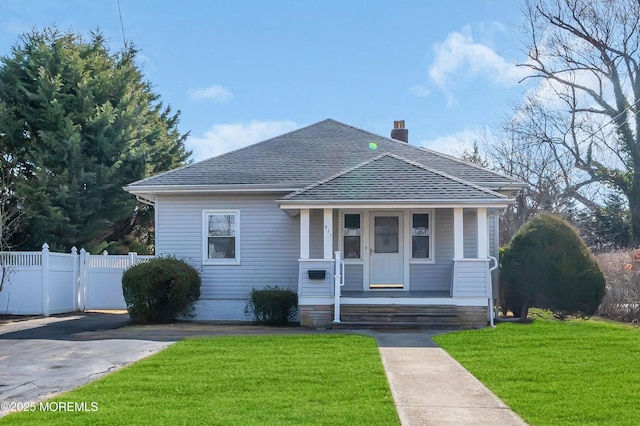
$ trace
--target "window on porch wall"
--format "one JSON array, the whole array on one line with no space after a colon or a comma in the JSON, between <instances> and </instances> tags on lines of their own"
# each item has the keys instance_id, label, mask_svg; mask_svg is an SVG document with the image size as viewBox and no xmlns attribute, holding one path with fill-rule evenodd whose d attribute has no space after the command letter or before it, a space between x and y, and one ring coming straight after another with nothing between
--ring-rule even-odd
<instances>
[{"instance_id":1,"label":"window on porch wall","mask_svg":"<svg viewBox=\"0 0 640 426\"><path fill-rule=\"evenodd\" d=\"M431 228L430 223L431 215L427 213L413 213L412 216L411 232L412 246L412 252L411 259L419 259L426 260L431 258L430 247Z\"/></svg>"},{"instance_id":2,"label":"window on porch wall","mask_svg":"<svg viewBox=\"0 0 640 426\"><path fill-rule=\"evenodd\" d=\"M361 259L361 215L348 213L344 215L344 230L343 237L344 259Z\"/></svg>"}]
</instances>

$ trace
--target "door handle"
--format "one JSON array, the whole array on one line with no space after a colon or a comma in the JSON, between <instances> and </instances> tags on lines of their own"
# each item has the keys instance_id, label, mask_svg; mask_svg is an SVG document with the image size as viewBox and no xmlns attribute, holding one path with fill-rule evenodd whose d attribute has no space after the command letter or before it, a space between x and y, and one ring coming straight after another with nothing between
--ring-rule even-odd
<instances>
[{"instance_id":1,"label":"door handle","mask_svg":"<svg viewBox=\"0 0 640 426\"><path fill-rule=\"evenodd\" d=\"M370 255L371 257L374 251L374 249L372 248L369 249Z\"/></svg>"}]
</instances>

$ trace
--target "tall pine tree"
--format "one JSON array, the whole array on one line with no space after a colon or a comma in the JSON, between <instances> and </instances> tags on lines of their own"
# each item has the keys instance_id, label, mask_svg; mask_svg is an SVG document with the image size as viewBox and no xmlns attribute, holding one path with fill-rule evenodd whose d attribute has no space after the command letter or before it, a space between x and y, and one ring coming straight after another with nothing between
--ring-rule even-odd
<instances>
[{"instance_id":1,"label":"tall pine tree","mask_svg":"<svg viewBox=\"0 0 640 426\"><path fill-rule=\"evenodd\" d=\"M0 146L2 150L0 169L6 190L12 194L12 202L21 207L20 225L10 238L15 249L38 249L46 241L52 249L67 251L73 245L86 247L95 251L107 248L112 252L125 251L132 245L139 251L142 246L135 240L150 234L149 208L138 204L122 187L131 182L184 164L190 155L183 144L188 135L177 130L179 114L164 106L135 62L137 51L131 46L115 53L111 53L101 33L92 33L87 41L77 34L60 32L54 28L25 34L13 48L10 55L0 58Z\"/></svg>"}]
</instances>

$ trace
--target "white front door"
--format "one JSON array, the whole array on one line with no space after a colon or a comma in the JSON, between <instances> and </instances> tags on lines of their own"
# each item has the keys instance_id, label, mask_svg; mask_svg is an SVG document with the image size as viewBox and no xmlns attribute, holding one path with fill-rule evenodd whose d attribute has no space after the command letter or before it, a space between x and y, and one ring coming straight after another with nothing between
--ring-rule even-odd
<instances>
[{"instance_id":1,"label":"white front door","mask_svg":"<svg viewBox=\"0 0 640 426\"><path fill-rule=\"evenodd\" d=\"M372 212L370 216L369 285L369 289L392 288L400 289L404 287L403 254L403 213L394 213Z\"/></svg>"}]
</instances>

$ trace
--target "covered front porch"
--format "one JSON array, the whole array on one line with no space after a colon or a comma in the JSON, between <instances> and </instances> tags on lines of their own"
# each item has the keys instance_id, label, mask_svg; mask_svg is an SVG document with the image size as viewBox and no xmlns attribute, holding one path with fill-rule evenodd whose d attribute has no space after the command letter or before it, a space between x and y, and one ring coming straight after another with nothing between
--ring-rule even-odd
<instances>
[{"instance_id":1,"label":"covered front porch","mask_svg":"<svg viewBox=\"0 0 640 426\"><path fill-rule=\"evenodd\" d=\"M376 316L375 311L394 313L406 317L411 313L416 317L431 318L435 312L446 312L447 318L454 312L462 316L461 327L476 327L491 320L494 294L492 272L496 264L498 215L503 210L495 206L428 206L423 204L408 206L342 206L299 209L300 247L298 289L301 325L313 327L323 327L364 317L371 318Z\"/></svg>"},{"instance_id":2,"label":"covered front porch","mask_svg":"<svg viewBox=\"0 0 640 426\"><path fill-rule=\"evenodd\" d=\"M293 217L299 216L300 240L298 290L301 324L313 327L324 327L344 321L341 311L348 306L367 306L367 314L409 306L416 317L430 314L429 307L453 308L463 316L471 316L473 320L464 322L475 327L479 318L486 324L492 317L494 290L491 270L497 266L498 216L511 201L507 195L477 185L391 153L385 152L358 165L286 196L278 201L281 208Z\"/></svg>"}]
</instances>

